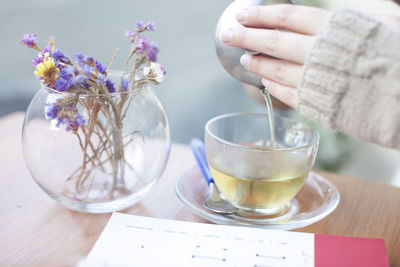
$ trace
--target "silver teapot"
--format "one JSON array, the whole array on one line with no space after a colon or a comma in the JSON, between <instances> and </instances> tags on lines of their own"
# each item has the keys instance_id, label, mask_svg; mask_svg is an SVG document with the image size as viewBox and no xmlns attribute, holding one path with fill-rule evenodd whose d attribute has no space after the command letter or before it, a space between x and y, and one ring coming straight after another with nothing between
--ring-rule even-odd
<instances>
[{"instance_id":1,"label":"silver teapot","mask_svg":"<svg viewBox=\"0 0 400 267\"><path fill-rule=\"evenodd\" d=\"M246 70L240 63L240 57L246 53L254 54L255 52L225 45L221 40L221 34L222 30L230 28L243 27L236 19L236 15L239 10L246 7L253 6L279 4L292 4L292 1L288 0L236 0L229 5L222 14L219 20L216 28L215 37L216 52L221 63L225 70L229 73L236 79L244 83L255 86L259 88L263 87L260 76Z\"/></svg>"}]
</instances>

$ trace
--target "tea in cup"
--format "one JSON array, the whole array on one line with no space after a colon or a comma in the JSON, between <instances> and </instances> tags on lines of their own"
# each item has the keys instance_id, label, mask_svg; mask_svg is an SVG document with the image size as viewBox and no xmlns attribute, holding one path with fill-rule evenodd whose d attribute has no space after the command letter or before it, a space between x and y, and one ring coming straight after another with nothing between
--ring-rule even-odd
<instances>
[{"instance_id":1,"label":"tea in cup","mask_svg":"<svg viewBox=\"0 0 400 267\"><path fill-rule=\"evenodd\" d=\"M266 114L239 113L218 116L208 121L205 127L205 140L208 163L215 183L225 199L241 210L253 213L270 214L275 214L283 210L303 186L314 164L319 142L319 133L305 124L290 118L275 115L274 139L272 143Z\"/></svg>"}]
</instances>

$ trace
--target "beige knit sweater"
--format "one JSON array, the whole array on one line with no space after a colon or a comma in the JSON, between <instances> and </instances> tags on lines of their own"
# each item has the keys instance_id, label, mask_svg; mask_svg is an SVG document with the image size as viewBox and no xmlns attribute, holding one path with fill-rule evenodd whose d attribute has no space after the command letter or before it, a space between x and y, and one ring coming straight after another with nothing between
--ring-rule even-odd
<instances>
[{"instance_id":1,"label":"beige knit sweater","mask_svg":"<svg viewBox=\"0 0 400 267\"><path fill-rule=\"evenodd\" d=\"M299 87L299 99L297 109L303 115L333 129L370 142L393 148L400 149L400 31L394 31L387 26L371 18L351 10L340 10L333 13L329 21L318 34L314 45L304 65L302 81Z\"/></svg>"}]
</instances>

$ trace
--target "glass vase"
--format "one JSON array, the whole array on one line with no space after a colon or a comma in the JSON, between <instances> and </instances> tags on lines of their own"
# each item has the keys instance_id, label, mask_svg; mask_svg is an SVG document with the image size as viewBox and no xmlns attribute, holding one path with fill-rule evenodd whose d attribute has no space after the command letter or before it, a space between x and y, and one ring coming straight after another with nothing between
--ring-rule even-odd
<instances>
[{"instance_id":1,"label":"glass vase","mask_svg":"<svg viewBox=\"0 0 400 267\"><path fill-rule=\"evenodd\" d=\"M161 103L149 85L131 90L103 95L74 94L66 92L59 92L43 86L36 94L26 112L22 136L24 157L30 172L37 184L51 197L66 207L74 210L91 213L105 213L124 209L136 203L150 191L159 179L166 165L170 149L170 131L167 116Z\"/></svg>"}]
</instances>

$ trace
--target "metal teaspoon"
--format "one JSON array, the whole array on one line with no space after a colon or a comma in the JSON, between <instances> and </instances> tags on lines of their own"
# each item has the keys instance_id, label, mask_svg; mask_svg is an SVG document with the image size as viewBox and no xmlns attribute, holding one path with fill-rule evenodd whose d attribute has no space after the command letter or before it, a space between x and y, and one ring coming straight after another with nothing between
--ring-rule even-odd
<instances>
[{"instance_id":1,"label":"metal teaspoon","mask_svg":"<svg viewBox=\"0 0 400 267\"><path fill-rule=\"evenodd\" d=\"M190 142L190 146L198 164L209 186L210 191L209 195L207 199L203 204L203 208L204 207L216 213L225 214L232 214L238 212L239 209L233 206L226 200L222 199L221 194L218 188L215 184L209 168L207 162L204 143L200 139L194 138Z\"/></svg>"}]
</instances>

